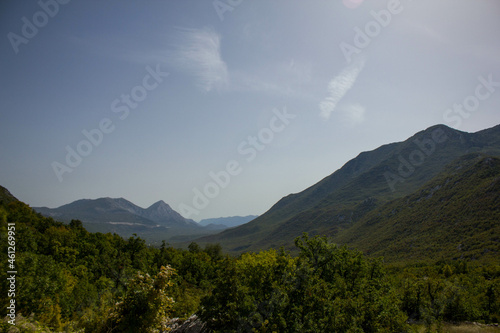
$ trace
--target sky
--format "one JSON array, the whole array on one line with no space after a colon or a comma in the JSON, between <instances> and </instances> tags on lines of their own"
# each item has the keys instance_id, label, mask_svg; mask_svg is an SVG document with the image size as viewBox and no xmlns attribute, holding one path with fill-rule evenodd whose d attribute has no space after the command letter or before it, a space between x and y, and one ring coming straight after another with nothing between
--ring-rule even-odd
<instances>
[{"instance_id":1,"label":"sky","mask_svg":"<svg viewBox=\"0 0 500 333\"><path fill-rule=\"evenodd\" d=\"M388 143L401 141L437 123L471 133L500 124L500 1L496 0L327 0L223 0L145 1L51 0L29 1L3 0L0 9L0 184L31 206L57 207L82 198L123 197L144 208L161 199L184 216L196 220L225 216L262 214L285 195L302 191L327 176L361 153Z\"/></svg>"}]
</instances>

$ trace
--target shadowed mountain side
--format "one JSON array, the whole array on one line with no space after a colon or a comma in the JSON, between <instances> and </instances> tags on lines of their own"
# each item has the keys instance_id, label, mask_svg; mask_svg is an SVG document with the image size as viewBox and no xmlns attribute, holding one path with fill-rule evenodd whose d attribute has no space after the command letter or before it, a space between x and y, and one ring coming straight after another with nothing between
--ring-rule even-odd
<instances>
[{"instance_id":1,"label":"shadowed mountain side","mask_svg":"<svg viewBox=\"0 0 500 333\"><path fill-rule=\"evenodd\" d=\"M284 197L261 216L245 225L197 240L201 243L220 243L227 251L240 252L246 250L258 250L276 246L291 246L294 238L305 232L327 232L334 235L351 226L373 209L391 200L411 194L445 169L446 165L467 154L477 152L500 156L500 126L474 133L461 132L443 125L436 125L418 133L403 142L388 144L369 152L363 152L331 175L304 191Z\"/></svg>"},{"instance_id":2,"label":"shadowed mountain side","mask_svg":"<svg viewBox=\"0 0 500 333\"><path fill-rule=\"evenodd\" d=\"M500 253L500 195L500 159L475 154L465 156L449 166L446 170L411 195L393 201L369 213L355 225L333 239L337 242L354 247L374 256L383 256L387 261L396 262L420 261L424 258L432 260L447 259L496 259Z\"/></svg>"},{"instance_id":3,"label":"shadowed mountain side","mask_svg":"<svg viewBox=\"0 0 500 333\"><path fill-rule=\"evenodd\" d=\"M259 216L254 215L251 215L247 216L236 216L228 217L214 218L204 219L199 222L200 225L205 226L213 225L213 227L217 227L230 228L238 226L249 222L254 219L258 217Z\"/></svg>"}]
</instances>

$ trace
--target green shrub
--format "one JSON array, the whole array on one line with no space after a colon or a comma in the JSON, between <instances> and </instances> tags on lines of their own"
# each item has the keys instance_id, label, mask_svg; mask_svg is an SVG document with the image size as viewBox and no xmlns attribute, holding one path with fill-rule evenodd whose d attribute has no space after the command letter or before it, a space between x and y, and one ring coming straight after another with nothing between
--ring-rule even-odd
<instances>
[{"instance_id":1,"label":"green shrub","mask_svg":"<svg viewBox=\"0 0 500 333\"><path fill-rule=\"evenodd\" d=\"M158 332L166 329L166 323L173 308L174 300L167 295L167 289L173 285L171 280L175 271L171 268L162 266L159 273L153 278L148 274L143 274L139 272L130 282L123 300L119 302L110 317L111 325L113 329L119 332Z\"/></svg>"}]
</instances>

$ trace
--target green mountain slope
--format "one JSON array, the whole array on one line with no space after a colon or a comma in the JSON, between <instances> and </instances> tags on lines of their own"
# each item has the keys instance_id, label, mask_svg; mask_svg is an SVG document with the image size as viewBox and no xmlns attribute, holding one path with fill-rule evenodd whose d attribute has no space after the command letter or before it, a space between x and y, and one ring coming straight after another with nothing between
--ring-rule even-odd
<instances>
[{"instance_id":1,"label":"green mountain slope","mask_svg":"<svg viewBox=\"0 0 500 333\"><path fill-rule=\"evenodd\" d=\"M375 256L383 256L387 261L398 262L420 261L424 258L432 260L447 259L499 259L500 249L500 159L476 154L465 156L452 164L443 172L413 194L393 201L373 210L360 221L334 238L336 242L349 245Z\"/></svg>"},{"instance_id":2,"label":"green mountain slope","mask_svg":"<svg viewBox=\"0 0 500 333\"><path fill-rule=\"evenodd\" d=\"M214 227L230 228L238 226L247 223L252 220L258 217L259 216L253 215L249 215L247 216L237 216L225 217L215 218L203 219L198 223L202 226L207 226L211 225Z\"/></svg>"},{"instance_id":3,"label":"green mountain slope","mask_svg":"<svg viewBox=\"0 0 500 333\"><path fill-rule=\"evenodd\" d=\"M18 199L13 196L7 189L1 186L0 187L0 205L6 205L12 202L18 201Z\"/></svg>"},{"instance_id":4,"label":"green mountain slope","mask_svg":"<svg viewBox=\"0 0 500 333\"><path fill-rule=\"evenodd\" d=\"M200 243L218 242L229 251L237 252L282 246L291 247L294 238L305 232L335 235L349 228L371 211L389 201L411 194L444 170L445 166L464 155L477 152L500 157L500 126L474 133L461 132L443 125L436 125L418 133L403 142L388 144L369 152L363 152L331 175L309 188L299 193L290 195L280 200L268 211L256 219L242 226L200 239Z\"/></svg>"}]
</instances>

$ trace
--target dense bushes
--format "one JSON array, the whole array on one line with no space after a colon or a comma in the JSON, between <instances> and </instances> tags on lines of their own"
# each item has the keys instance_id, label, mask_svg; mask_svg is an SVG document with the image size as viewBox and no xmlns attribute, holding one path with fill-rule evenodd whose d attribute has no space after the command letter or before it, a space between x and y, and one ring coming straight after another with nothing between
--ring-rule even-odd
<instances>
[{"instance_id":1,"label":"dense bushes","mask_svg":"<svg viewBox=\"0 0 500 333\"><path fill-rule=\"evenodd\" d=\"M360 252L337 246L324 237L309 238L306 234L296 240L299 256L293 256L282 250L271 250L258 253L246 253L236 258L224 255L219 245L208 245L203 249L194 242L184 251L164 244L159 248L150 247L139 237L124 239L116 235L87 232L78 220L64 225L35 213L26 205L16 202L0 208L1 261L7 263L6 228L8 222L16 222L16 260L17 278L16 309L23 321L54 330L97 332L152 332L164 329L169 317L186 318L196 312L214 332L398 332L411 330L406 321L426 323L430 328L432 323L468 321L498 322L500 318L500 267L496 263L480 265L470 261L456 261L401 267L388 267L380 261L366 258ZM7 284L1 283L0 305L7 307ZM0 271L0 280L6 281L6 269ZM0 331L6 331L9 325L2 323Z\"/></svg>"},{"instance_id":2,"label":"dense bushes","mask_svg":"<svg viewBox=\"0 0 500 333\"><path fill-rule=\"evenodd\" d=\"M429 323L444 321L452 322L475 321L490 323L498 323L500 319L500 267L493 265L488 266L466 267L465 262L455 262L450 264L438 263L432 266L420 267L408 267L404 269L399 269L392 274L395 287L399 290L402 303L402 308L409 316L411 320Z\"/></svg>"},{"instance_id":3,"label":"dense bushes","mask_svg":"<svg viewBox=\"0 0 500 333\"><path fill-rule=\"evenodd\" d=\"M108 328L121 332L155 332L158 328L165 330L167 321L172 312L174 301L167 293L168 289L173 286L171 279L175 271L171 268L162 266L159 273L153 278L146 274L137 273L135 277L130 281L125 295L121 301L117 303L114 310L109 317L109 324L101 331L106 332Z\"/></svg>"},{"instance_id":4,"label":"dense bushes","mask_svg":"<svg viewBox=\"0 0 500 333\"><path fill-rule=\"evenodd\" d=\"M344 332L362 330L367 332L384 331L404 331L406 315L399 309L397 297L386 280L380 262L365 260L360 253L337 247L321 237L309 238L305 235L296 242L301 251L299 258L291 258L288 254L272 250L255 254L244 254L237 261L227 260L220 275L216 280L213 292L202 301L201 316L213 330L224 332Z\"/></svg>"},{"instance_id":5,"label":"dense bushes","mask_svg":"<svg viewBox=\"0 0 500 333\"><path fill-rule=\"evenodd\" d=\"M171 294L180 294L173 286L174 282L182 281L182 277L175 277L167 259L160 250L147 246L142 239L135 237L126 240L116 235L87 232L81 225L81 221L72 221L69 226L52 220L35 213L27 206L19 202L13 202L3 209L0 228L2 262L7 262L6 232L7 222L15 223L16 231L16 250L15 267L18 272L16 284L16 313L26 318L31 318L54 330L63 330L84 329L89 332L107 331L109 328L115 331L147 331L144 324L151 328L160 328L167 317L175 313ZM0 301L3 308L7 307L7 284L2 283ZM6 281L6 270L1 270L0 275L1 280ZM192 305L189 310L195 312L197 305ZM184 251L175 251L178 258Z\"/></svg>"}]
</instances>

